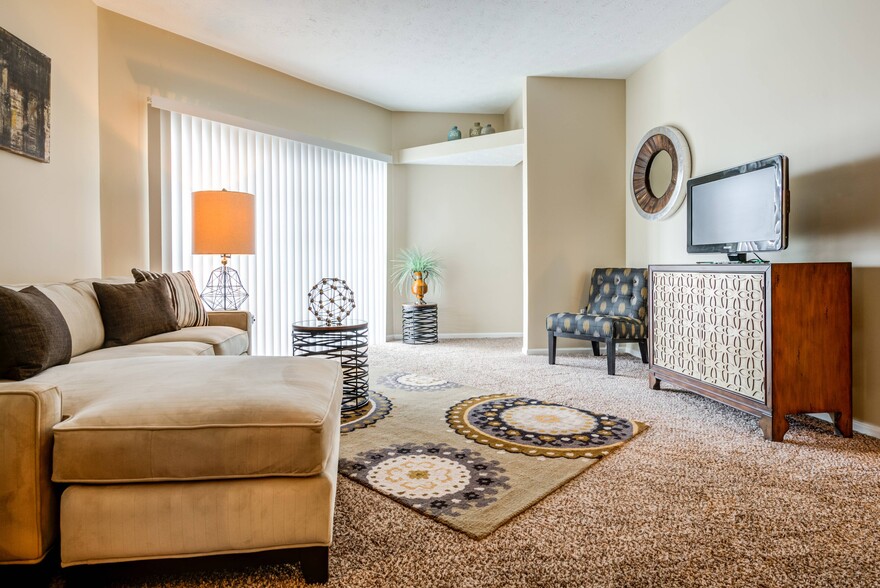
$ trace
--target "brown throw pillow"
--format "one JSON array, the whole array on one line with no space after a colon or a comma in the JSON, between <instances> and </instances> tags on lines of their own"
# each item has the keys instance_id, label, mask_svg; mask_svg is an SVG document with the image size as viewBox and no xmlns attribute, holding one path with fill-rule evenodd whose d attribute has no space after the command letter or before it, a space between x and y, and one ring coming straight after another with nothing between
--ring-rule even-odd
<instances>
[{"instance_id":1,"label":"brown throw pillow","mask_svg":"<svg viewBox=\"0 0 880 588\"><path fill-rule=\"evenodd\" d=\"M104 348L126 345L147 337L167 332L180 330L173 310L167 282L163 280L152 280L144 282L129 284L106 284L97 282L93 284L98 300L105 332Z\"/></svg>"},{"instance_id":2,"label":"brown throw pillow","mask_svg":"<svg viewBox=\"0 0 880 588\"><path fill-rule=\"evenodd\" d=\"M185 271L173 273L158 273L134 268L130 271L137 282L152 280L165 280L170 288L172 304L180 327L208 326L208 316L198 292L194 279L190 271Z\"/></svg>"},{"instance_id":3,"label":"brown throw pillow","mask_svg":"<svg viewBox=\"0 0 880 588\"><path fill-rule=\"evenodd\" d=\"M31 286L17 292L8 288L0 287L0 378L15 380L22 380L32 377L53 366L70 363L72 345L69 327L56 305L43 292Z\"/></svg>"}]
</instances>

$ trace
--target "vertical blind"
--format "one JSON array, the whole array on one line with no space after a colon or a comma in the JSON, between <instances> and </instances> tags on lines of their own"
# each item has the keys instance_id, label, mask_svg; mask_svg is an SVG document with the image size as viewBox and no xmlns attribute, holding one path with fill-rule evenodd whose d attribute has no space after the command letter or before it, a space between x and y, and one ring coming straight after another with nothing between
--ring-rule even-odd
<instances>
[{"instance_id":1,"label":"vertical blind","mask_svg":"<svg viewBox=\"0 0 880 588\"><path fill-rule=\"evenodd\" d=\"M255 194L256 240L255 255L233 256L229 265L238 270L250 297L242 307L255 315L252 352L261 355L283 355L291 353L290 323L312 318L308 311L308 290L323 277L344 278L354 292L357 305L352 315L369 321L370 343L386 340L387 243L386 220L387 195L387 163L180 113L160 110L162 243L163 271L192 270L197 284L201 289L220 260L220 256L192 255L192 192L224 189Z\"/></svg>"}]
</instances>

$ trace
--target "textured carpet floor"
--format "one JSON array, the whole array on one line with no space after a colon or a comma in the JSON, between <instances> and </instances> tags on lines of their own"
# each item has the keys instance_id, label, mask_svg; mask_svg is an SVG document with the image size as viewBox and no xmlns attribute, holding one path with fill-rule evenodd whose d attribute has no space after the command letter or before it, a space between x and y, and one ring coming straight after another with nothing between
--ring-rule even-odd
<instances>
[{"instance_id":1,"label":"textured carpet floor","mask_svg":"<svg viewBox=\"0 0 880 588\"><path fill-rule=\"evenodd\" d=\"M808 416L794 419L784 444L763 442L756 419L690 393L647 389L645 367L635 359L618 358L618 377L607 376L604 357L561 355L557 366L549 366L545 357L520 355L520 340L460 340L420 347L392 344L371 348L370 364L439 377L501 393L513 393L621 415L648 423L651 427L610 459L605 459L480 542L470 539L356 483L342 479L339 484L330 585L344 587L665 587L689 586L722 587L880 587L880 440L858 435L850 440L834 437L829 426ZM302 586L296 566L280 566L233 573L163 580L164 586Z\"/></svg>"}]
</instances>

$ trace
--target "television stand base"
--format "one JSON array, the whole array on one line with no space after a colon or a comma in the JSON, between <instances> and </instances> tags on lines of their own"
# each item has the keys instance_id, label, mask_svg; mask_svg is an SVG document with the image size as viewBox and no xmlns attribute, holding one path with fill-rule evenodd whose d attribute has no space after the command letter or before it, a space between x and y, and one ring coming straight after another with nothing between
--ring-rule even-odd
<instances>
[{"instance_id":1,"label":"television stand base","mask_svg":"<svg viewBox=\"0 0 880 588\"><path fill-rule=\"evenodd\" d=\"M728 260L732 263L747 263L747 253L727 253Z\"/></svg>"}]
</instances>

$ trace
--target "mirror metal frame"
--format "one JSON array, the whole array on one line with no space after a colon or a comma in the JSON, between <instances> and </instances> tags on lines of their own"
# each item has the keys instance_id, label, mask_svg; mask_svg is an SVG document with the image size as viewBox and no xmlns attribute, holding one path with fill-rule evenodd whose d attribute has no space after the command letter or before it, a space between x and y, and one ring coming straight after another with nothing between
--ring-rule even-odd
<instances>
[{"instance_id":1,"label":"mirror metal frame","mask_svg":"<svg viewBox=\"0 0 880 588\"><path fill-rule=\"evenodd\" d=\"M676 212L683 202L686 195L686 182L691 176L691 156L687 140L681 131L671 126L660 126L652 129L644 135L633 158L630 176L630 195L637 212L646 220L662 220ZM658 196L652 193L648 179L653 159L662 151L668 152L672 160L672 178L664 194Z\"/></svg>"}]
</instances>

